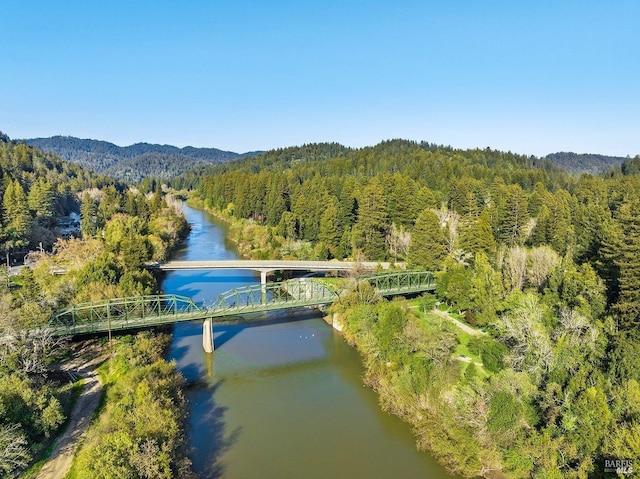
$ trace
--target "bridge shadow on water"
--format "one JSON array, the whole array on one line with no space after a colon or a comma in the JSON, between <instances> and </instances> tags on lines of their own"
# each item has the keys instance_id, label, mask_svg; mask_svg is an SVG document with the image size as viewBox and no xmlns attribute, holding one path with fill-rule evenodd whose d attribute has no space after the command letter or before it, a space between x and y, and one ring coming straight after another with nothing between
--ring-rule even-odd
<instances>
[{"instance_id":1,"label":"bridge shadow on water","mask_svg":"<svg viewBox=\"0 0 640 479\"><path fill-rule=\"evenodd\" d=\"M223 322L216 322L216 318L214 318L214 343L215 349L219 349L235 337L244 331L254 328L303 321L316 317L319 313L315 310L310 310L304 307L287 310L286 316L281 313L249 313L242 316L231 316ZM182 328L180 336L186 337L202 335L202 321L194 321L189 324L194 327ZM184 346L174 350L172 357L178 361L184 357L190 346Z\"/></svg>"},{"instance_id":2,"label":"bridge shadow on water","mask_svg":"<svg viewBox=\"0 0 640 479\"><path fill-rule=\"evenodd\" d=\"M327 362L326 358L311 358L302 363L278 362L274 364L252 364L248 370L227 369L219 375L207 370L212 367L216 353L205 354L204 365L206 371L202 372L202 364L189 361L189 349L193 355L193 339L185 345L176 347L171 354L173 359L181 359L188 364L179 367L190 382L185 390L190 406L188 437L191 445L194 471L198 477L206 479L218 479L226 476L228 472L226 463L229 451L238 443L243 433L242 426L233 427L229 425L229 407L220 404L221 398L227 394L222 392L222 388L244 380L248 371L250 375L269 376L289 373L292 368L298 372L302 368L314 368ZM241 333L260 327L302 322L318 317L317 311L302 308L288 311L286 315L266 314L262 313L233 318L238 320L213 324L216 335L216 349L222 349L235 337ZM179 331L180 337L187 338L202 335L202 322L194 322ZM333 335L329 334L325 340L332 341Z\"/></svg>"},{"instance_id":3,"label":"bridge shadow on water","mask_svg":"<svg viewBox=\"0 0 640 479\"><path fill-rule=\"evenodd\" d=\"M179 369L190 385L203 384L214 384L218 381L240 377L247 371L230 373L227 369L222 377L214 371L213 363L215 356L225 351L240 360L245 366L250 364L250 370L259 370L272 375L286 372L292 367L314 367L327 362L327 351L330 347L328 342L335 339L330 327L317 329L317 323L301 325L311 319L318 320L318 312L304 308L288 310L286 315L271 313L257 313L250 316L236 317L234 321L214 324L215 340L215 350L213 354L206 354L201 348L202 322L198 321L180 323L180 327L174 329L174 344L169 357L179 364ZM230 344L231 340L242 336L237 343ZM267 328L256 335L252 331ZM284 325L283 330L277 325ZM246 334L246 339L241 333Z\"/></svg>"},{"instance_id":4,"label":"bridge shadow on water","mask_svg":"<svg viewBox=\"0 0 640 479\"><path fill-rule=\"evenodd\" d=\"M280 317L273 317L274 313L256 313L252 315L247 315L243 317L237 317L237 320L232 320L222 323L214 323L214 345L215 349L221 348L232 339L244 331L254 328L289 323L301 322L317 316L317 311L311 310L304 307L288 310L286 316L281 313L276 313Z\"/></svg>"},{"instance_id":5,"label":"bridge shadow on water","mask_svg":"<svg viewBox=\"0 0 640 479\"><path fill-rule=\"evenodd\" d=\"M228 408L216 404L215 398L217 391L224 381L222 379L212 386L200 383L192 385L187 392L191 410L188 435L190 439L192 451L190 455L194 457L193 450L201 451L197 456L202 457L200 463L194 463L194 470L201 479L217 479L223 477L225 472L225 466L222 461L223 456L237 441L243 429L238 427L231 431L227 430L225 415ZM207 451L203 456L202 451Z\"/></svg>"}]
</instances>

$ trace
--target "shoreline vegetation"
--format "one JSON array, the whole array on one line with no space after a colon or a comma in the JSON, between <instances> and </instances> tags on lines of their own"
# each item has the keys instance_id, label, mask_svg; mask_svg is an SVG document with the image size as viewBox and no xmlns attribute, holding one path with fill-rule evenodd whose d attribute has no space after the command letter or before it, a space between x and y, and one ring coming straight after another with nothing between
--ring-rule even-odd
<instances>
[{"instance_id":1,"label":"shoreline vegetation","mask_svg":"<svg viewBox=\"0 0 640 479\"><path fill-rule=\"evenodd\" d=\"M139 478L194 478L188 453L188 443L185 432L186 406L183 391L185 379L175 368L175 364L164 359L172 335L164 333L152 333L147 331L118 338L113 346L113 353L97 370L105 390L98 413L83 439L65 479L106 479L116 477Z\"/></svg>"},{"instance_id":2,"label":"shoreline vegetation","mask_svg":"<svg viewBox=\"0 0 640 479\"><path fill-rule=\"evenodd\" d=\"M234 217L229 210L225 211L209 206L199 197L192 195L185 201L187 205L206 212L228 225L227 239L233 242L241 256L248 259L284 259L313 260L326 259L321 246L315 245L310 241L297 240L288 240L280 234L275 228L267 227L252 219L239 219Z\"/></svg>"}]
</instances>

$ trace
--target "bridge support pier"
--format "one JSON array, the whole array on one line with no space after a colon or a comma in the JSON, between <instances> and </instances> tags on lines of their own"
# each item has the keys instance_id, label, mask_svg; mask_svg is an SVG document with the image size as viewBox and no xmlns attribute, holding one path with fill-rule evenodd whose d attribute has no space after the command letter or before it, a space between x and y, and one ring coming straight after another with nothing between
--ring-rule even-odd
<instances>
[{"instance_id":1,"label":"bridge support pier","mask_svg":"<svg viewBox=\"0 0 640 479\"><path fill-rule=\"evenodd\" d=\"M267 277L268 271L264 270L260 271L261 277L261 300L262 304L266 304L266 291Z\"/></svg>"},{"instance_id":2,"label":"bridge support pier","mask_svg":"<svg viewBox=\"0 0 640 479\"><path fill-rule=\"evenodd\" d=\"M203 348L206 353L213 353L214 349L214 337L212 319L208 318L203 321Z\"/></svg>"}]
</instances>

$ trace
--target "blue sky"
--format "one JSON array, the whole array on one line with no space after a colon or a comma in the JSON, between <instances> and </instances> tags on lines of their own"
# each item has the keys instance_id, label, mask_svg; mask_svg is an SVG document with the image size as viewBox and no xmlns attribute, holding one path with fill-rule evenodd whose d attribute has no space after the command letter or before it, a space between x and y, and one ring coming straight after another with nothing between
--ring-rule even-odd
<instances>
[{"instance_id":1,"label":"blue sky","mask_svg":"<svg viewBox=\"0 0 640 479\"><path fill-rule=\"evenodd\" d=\"M108 140L120 145L141 142L215 147L239 152L330 140L357 147L392 138L420 140L462 148L487 147L541 156L558 150L634 156L640 153L640 1L544 0L370 1L245 1L48 1L0 0L2 60L0 70L0 129L13 138L41 137L59 134Z\"/></svg>"}]
</instances>

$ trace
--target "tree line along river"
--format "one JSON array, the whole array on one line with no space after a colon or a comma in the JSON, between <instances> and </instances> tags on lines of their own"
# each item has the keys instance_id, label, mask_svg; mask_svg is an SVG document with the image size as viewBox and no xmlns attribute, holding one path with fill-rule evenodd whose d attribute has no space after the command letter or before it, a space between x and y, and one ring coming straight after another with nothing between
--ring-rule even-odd
<instances>
[{"instance_id":1,"label":"tree line along river","mask_svg":"<svg viewBox=\"0 0 640 479\"><path fill-rule=\"evenodd\" d=\"M190 406L188 432L194 469L201 478L257 479L340 478L388 479L393 478L453 478L429 454L417 451L409 425L380 410L375 392L362 385L363 368L357 351L347 345L340 335L324 322L320 313L309 310L268 313L251 322L215 325L216 353L207 356L202 350L201 322L176 323L169 356L189 382L186 394ZM186 295L198 302L212 302L222 291L260 282L255 273L239 271L177 271L167 273L163 281L163 292ZM226 240L226 226L204 212L185 207L185 213L192 228L191 234L174 258L180 260L238 259L234 246Z\"/></svg>"}]
</instances>

